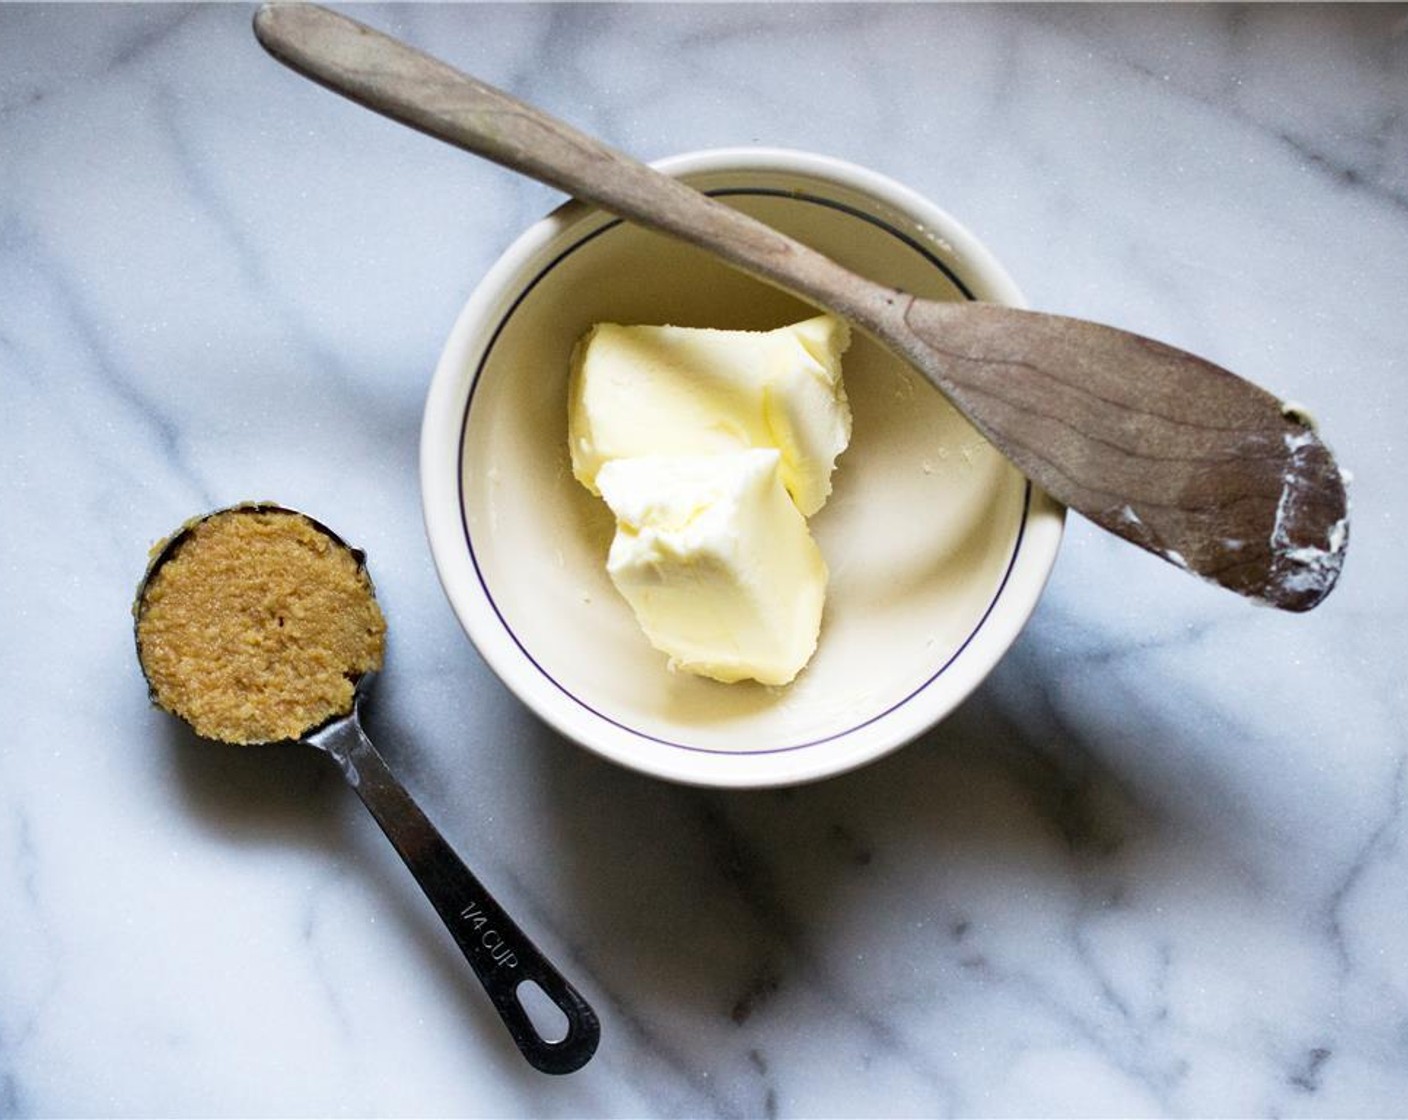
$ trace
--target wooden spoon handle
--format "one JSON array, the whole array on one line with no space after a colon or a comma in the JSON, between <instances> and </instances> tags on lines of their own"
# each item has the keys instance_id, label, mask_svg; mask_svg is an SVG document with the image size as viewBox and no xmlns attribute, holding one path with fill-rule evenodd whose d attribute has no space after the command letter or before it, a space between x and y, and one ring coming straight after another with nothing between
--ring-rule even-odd
<instances>
[{"instance_id":1,"label":"wooden spoon handle","mask_svg":"<svg viewBox=\"0 0 1408 1120\"><path fill-rule=\"evenodd\" d=\"M866 328L893 314L896 295L766 225L614 149L538 109L372 28L311 3L267 3L256 12L254 33L269 53L292 69L363 106L441 140L522 173L633 222L699 246L740 269L830 309Z\"/></svg>"}]
</instances>

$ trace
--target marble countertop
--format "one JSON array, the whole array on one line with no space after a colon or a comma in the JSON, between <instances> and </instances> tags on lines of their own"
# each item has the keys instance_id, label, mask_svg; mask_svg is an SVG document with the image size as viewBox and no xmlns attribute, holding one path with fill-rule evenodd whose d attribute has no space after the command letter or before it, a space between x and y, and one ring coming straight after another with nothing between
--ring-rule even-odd
<instances>
[{"instance_id":1,"label":"marble countertop","mask_svg":"<svg viewBox=\"0 0 1408 1120\"><path fill-rule=\"evenodd\" d=\"M801 789L734 795L662 784L601 762L542 727L490 673L457 626L437 583L421 525L416 452L423 392L452 318L490 262L558 195L363 112L287 73L255 45L247 6L0 6L0 712L0 1116L771 1116L1408 1115L1408 866L1404 560L1408 310L1408 8L1373 7L518 6L365 7L358 14L644 157L739 143L808 148L871 166L927 194L987 240L1037 307L1115 323L1203 353L1308 407L1353 477L1353 537L1341 587L1311 615L1280 615L1199 583L1073 519L1050 588L1023 637L984 686L943 725L875 766ZM522 1063L430 908L333 767L313 750L242 750L199 743L149 706L133 653L128 603L152 542L192 514L245 497L272 497L314 513L368 551L392 631L392 655L368 715L374 737L447 837L594 1003L605 1024L600 1053L580 1074L549 1079Z\"/></svg>"}]
</instances>

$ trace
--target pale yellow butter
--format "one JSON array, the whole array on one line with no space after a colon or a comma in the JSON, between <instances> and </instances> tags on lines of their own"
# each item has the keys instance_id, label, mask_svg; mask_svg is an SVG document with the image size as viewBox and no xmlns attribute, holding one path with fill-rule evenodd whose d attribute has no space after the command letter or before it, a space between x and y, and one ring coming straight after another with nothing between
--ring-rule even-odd
<instances>
[{"instance_id":1,"label":"pale yellow butter","mask_svg":"<svg viewBox=\"0 0 1408 1120\"><path fill-rule=\"evenodd\" d=\"M753 679L772 686L790 683L811 657L817 645L828 570L805 522L781 483L781 454L775 449L751 449L713 454L653 455L612 459L595 474L601 494L617 517L617 531L609 552L607 570L653 645L669 656L672 667L725 682Z\"/></svg>"},{"instance_id":2,"label":"pale yellow butter","mask_svg":"<svg viewBox=\"0 0 1408 1120\"><path fill-rule=\"evenodd\" d=\"M829 497L836 458L849 442L852 420L841 376L841 357L851 341L847 323L833 316L823 315L768 332L597 324L578 344L573 356L569 413L569 439L574 475L592 492L599 493L598 475L606 462L645 455L719 453L755 448L775 448L780 454L779 477L803 515L812 516Z\"/></svg>"}]
</instances>

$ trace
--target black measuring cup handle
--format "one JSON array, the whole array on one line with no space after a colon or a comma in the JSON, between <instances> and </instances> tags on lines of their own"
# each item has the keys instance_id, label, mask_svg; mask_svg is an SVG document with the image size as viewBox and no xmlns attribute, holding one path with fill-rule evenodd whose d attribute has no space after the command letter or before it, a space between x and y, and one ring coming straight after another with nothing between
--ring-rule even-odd
<instances>
[{"instance_id":1,"label":"black measuring cup handle","mask_svg":"<svg viewBox=\"0 0 1408 1120\"><path fill-rule=\"evenodd\" d=\"M332 756L418 882L467 959L522 1054L538 1071L562 1075L580 1069L593 1055L601 1038L598 1016L578 991L561 975L464 864L389 769L366 734L355 706L352 713L307 736L307 741ZM566 1018L567 1030L561 1039L544 1038L524 1003L525 986L535 985Z\"/></svg>"}]
</instances>

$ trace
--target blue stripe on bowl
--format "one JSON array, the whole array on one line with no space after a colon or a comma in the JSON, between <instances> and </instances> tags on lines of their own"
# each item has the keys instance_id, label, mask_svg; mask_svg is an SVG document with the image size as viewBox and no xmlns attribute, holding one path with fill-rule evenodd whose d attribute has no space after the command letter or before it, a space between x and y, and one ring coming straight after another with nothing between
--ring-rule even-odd
<instances>
[{"instance_id":1,"label":"blue stripe on bowl","mask_svg":"<svg viewBox=\"0 0 1408 1120\"><path fill-rule=\"evenodd\" d=\"M624 222L616 218L572 243L543 267L525 287L497 323L477 367L465 409L459 441L459 501L462 531L480 587L501 625L525 658L562 694L598 718L641 739L675 749L702 754L761 756L803 750L835 741L882 720L927 690L958 658L982 630L1003 593L1020 554L1034 494L1030 480L1026 484L1022 516L1006 569L981 617L951 656L925 681L890 707L844 730L790 746L754 750L706 748L678 742L641 731L592 706L552 675L533 655L502 613L481 569L465 511L463 464L470 414L484 370L503 331L526 298L556 266L596 238ZM942 273L969 301L975 299L971 289L947 263L933 253L926 245L882 219L840 201L802 192L763 188L731 188L705 192L715 197L780 197L843 212L876 226L918 253Z\"/></svg>"}]
</instances>

